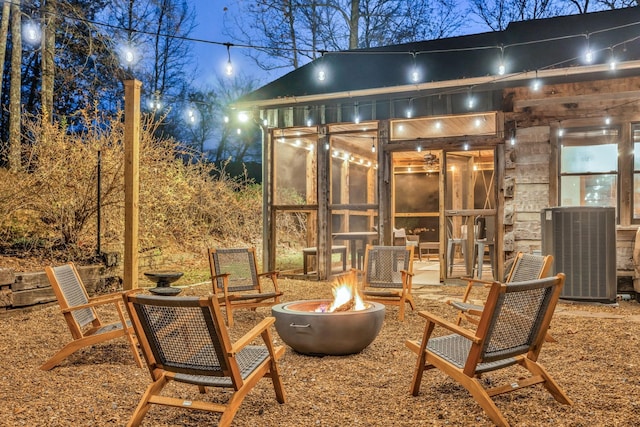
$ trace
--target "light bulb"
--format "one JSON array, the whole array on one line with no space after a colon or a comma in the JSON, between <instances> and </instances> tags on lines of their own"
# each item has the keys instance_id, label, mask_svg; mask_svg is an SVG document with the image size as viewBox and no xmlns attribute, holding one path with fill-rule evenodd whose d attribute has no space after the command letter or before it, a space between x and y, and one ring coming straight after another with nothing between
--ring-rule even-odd
<instances>
[{"instance_id":1,"label":"light bulb","mask_svg":"<svg viewBox=\"0 0 640 427\"><path fill-rule=\"evenodd\" d=\"M532 84L532 87L533 91L539 91L541 86L541 84L540 80L536 79L535 79Z\"/></svg>"},{"instance_id":2,"label":"light bulb","mask_svg":"<svg viewBox=\"0 0 640 427\"><path fill-rule=\"evenodd\" d=\"M227 76L231 76L233 73L233 66L230 60L226 63L225 72Z\"/></svg>"},{"instance_id":3,"label":"light bulb","mask_svg":"<svg viewBox=\"0 0 640 427\"><path fill-rule=\"evenodd\" d=\"M593 60L593 52L589 49L588 49L585 55L585 60L587 63L591 63Z\"/></svg>"},{"instance_id":4,"label":"light bulb","mask_svg":"<svg viewBox=\"0 0 640 427\"><path fill-rule=\"evenodd\" d=\"M469 96L471 97L468 98L467 105L469 109L473 109L475 103L473 97Z\"/></svg>"},{"instance_id":5,"label":"light bulb","mask_svg":"<svg viewBox=\"0 0 640 427\"><path fill-rule=\"evenodd\" d=\"M506 70L505 67L504 63L500 63L499 67L498 68L498 74L500 75L504 75Z\"/></svg>"},{"instance_id":6,"label":"light bulb","mask_svg":"<svg viewBox=\"0 0 640 427\"><path fill-rule=\"evenodd\" d=\"M326 74L324 70L320 70L318 73L318 80L320 81L324 81L326 78Z\"/></svg>"}]
</instances>

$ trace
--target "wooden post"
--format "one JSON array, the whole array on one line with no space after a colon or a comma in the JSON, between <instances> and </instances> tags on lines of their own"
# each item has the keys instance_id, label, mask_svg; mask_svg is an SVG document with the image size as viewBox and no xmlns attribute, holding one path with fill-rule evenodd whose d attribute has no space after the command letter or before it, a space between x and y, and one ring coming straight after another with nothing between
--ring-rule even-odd
<instances>
[{"instance_id":1,"label":"wooden post","mask_svg":"<svg viewBox=\"0 0 640 427\"><path fill-rule=\"evenodd\" d=\"M125 133L124 137L125 153L125 174L124 178L125 190L125 224L124 247L124 280L123 289L128 290L138 288L138 241L139 207L139 158L140 124L141 117L140 110L140 96L141 82L136 80L126 80L124 84L125 88Z\"/></svg>"}]
</instances>

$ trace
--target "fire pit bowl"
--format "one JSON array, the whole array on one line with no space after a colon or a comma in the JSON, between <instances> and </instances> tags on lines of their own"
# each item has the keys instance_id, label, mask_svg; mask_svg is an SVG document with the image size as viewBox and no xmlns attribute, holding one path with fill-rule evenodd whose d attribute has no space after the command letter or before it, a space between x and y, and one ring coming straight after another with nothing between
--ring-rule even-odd
<instances>
[{"instance_id":1,"label":"fire pit bowl","mask_svg":"<svg viewBox=\"0 0 640 427\"><path fill-rule=\"evenodd\" d=\"M317 308L331 305L331 300L306 300L277 304L272 307L272 314L275 318L275 328L282 340L294 350L300 353L313 356L336 355L346 355L360 352L365 348L375 339L382 327L385 314L385 308L383 304L372 302L366 302L367 308L359 311L321 312L315 312Z\"/></svg>"}]
</instances>

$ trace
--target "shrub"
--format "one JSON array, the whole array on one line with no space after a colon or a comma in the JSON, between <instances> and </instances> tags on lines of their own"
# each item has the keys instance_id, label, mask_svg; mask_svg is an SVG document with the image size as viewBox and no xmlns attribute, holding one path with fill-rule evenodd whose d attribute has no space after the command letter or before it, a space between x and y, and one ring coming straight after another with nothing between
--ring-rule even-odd
<instances>
[{"instance_id":1,"label":"shrub","mask_svg":"<svg viewBox=\"0 0 640 427\"><path fill-rule=\"evenodd\" d=\"M45 250L58 253L65 259L85 259L95 256L97 243L98 183L98 157L101 165L100 174L101 251L123 252L124 234L124 122L122 114L112 118L105 118L86 110L79 113L86 128L80 130L71 128L63 121L51 125L41 123L36 117L25 121L24 170L13 172L2 170L2 179L12 183L11 190L4 186L0 190L0 235L6 246L19 245L21 250ZM158 124L147 117L141 127L140 156L139 236L141 249L197 251L219 242L251 242L257 245L261 238L261 187L244 177L231 178L220 170L196 157L172 140L153 137Z\"/></svg>"}]
</instances>

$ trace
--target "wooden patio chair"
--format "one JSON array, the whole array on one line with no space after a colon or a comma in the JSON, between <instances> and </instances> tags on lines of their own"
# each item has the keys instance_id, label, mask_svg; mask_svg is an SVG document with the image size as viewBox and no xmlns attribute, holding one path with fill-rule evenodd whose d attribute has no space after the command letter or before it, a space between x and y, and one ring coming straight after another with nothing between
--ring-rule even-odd
<instances>
[{"instance_id":1,"label":"wooden patio chair","mask_svg":"<svg viewBox=\"0 0 640 427\"><path fill-rule=\"evenodd\" d=\"M477 330L469 330L425 311L418 313L427 320L422 340L408 340L405 345L418 356L410 391L416 397L419 393L423 374L426 369L437 368L451 377L467 389L493 422L499 426L509 426L507 421L492 399L494 396L541 383L559 403L572 405L571 400L537 360L565 279L564 273L556 276L524 282L506 284L497 282L492 284ZM513 372L515 378L506 380L506 384L485 388L480 375L518 364L531 374L523 378L522 372ZM432 337L435 326L443 327L451 331L450 335Z\"/></svg>"},{"instance_id":2,"label":"wooden patio chair","mask_svg":"<svg viewBox=\"0 0 640 427\"><path fill-rule=\"evenodd\" d=\"M365 300L377 302L387 305L399 305L399 320L404 321L405 306L407 302L413 311L415 307L411 291L413 272L413 246L380 246L366 245L365 262L362 287L363 295Z\"/></svg>"},{"instance_id":3,"label":"wooden patio chair","mask_svg":"<svg viewBox=\"0 0 640 427\"><path fill-rule=\"evenodd\" d=\"M126 337L139 367L143 366L137 347L137 343L133 330L127 320L122 305L122 292L114 293L90 298L74 264L71 263L56 267L46 266L45 271L48 278L73 339L39 368L43 370L49 370L61 363L64 359L79 349L119 337ZM99 317L96 307L110 305L116 309L119 318L119 322L103 323Z\"/></svg>"},{"instance_id":4,"label":"wooden patio chair","mask_svg":"<svg viewBox=\"0 0 640 427\"><path fill-rule=\"evenodd\" d=\"M278 271L273 271L258 273L255 252L255 248L241 248L219 249L209 248L208 255L213 291L215 295L223 299L226 310L227 323L229 327L233 327L233 309L248 308L254 310L258 307L269 307L280 302L279 298L284 294L278 288ZM274 290L263 291L262 280L267 276L270 280Z\"/></svg>"},{"instance_id":5,"label":"wooden patio chair","mask_svg":"<svg viewBox=\"0 0 640 427\"><path fill-rule=\"evenodd\" d=\"M152 378L152 383L147 387L127 426L139 426L152 404L220 413L219 426L229 426L248 392L263 378L271 378L278 403L285 403L285 394L278 370L277 360L284 354L284 346L273 347L270 329L276 318L270 317L264 319L239 339L232 343L224 323L222 312L215 296L205 297L168 297L164 296L125 294L124 299ZM163 390L172 381L195 385L201 394L214 387L229 391L213 401L193 400L171 396L171 389L163 395ZM262 338L264 345L249 345L258 337Z\"/></svg>"},{"instance_id":6,"label":"wooden patio chair","mask_svg":"<svg viewBox=\"0 0 640 427\"><path fill-rule=\"evenodd\" d=\"M506 283L527 281L547 277L550 271L553 259L551 255L543 256L519 252L514 259L504 281ZM460 325L463 318L473 324L478 324L479 317L483 309L483 305L475 304L470 301L472 292L475 286L479 285L490 286L492 282L479 279L467 278L467 286L463 295L462 301L450 300L446 302L458 310L458 315L456 320L456 324Z\"/></svg>"}]
</instances>

